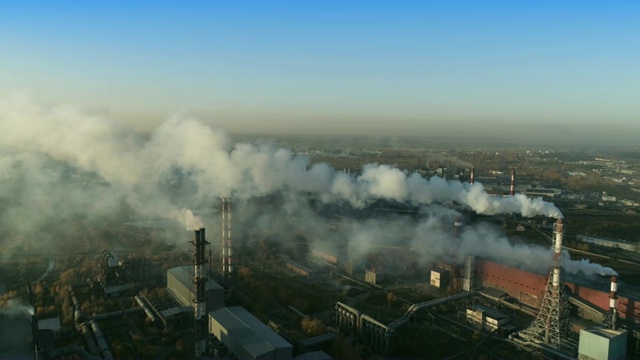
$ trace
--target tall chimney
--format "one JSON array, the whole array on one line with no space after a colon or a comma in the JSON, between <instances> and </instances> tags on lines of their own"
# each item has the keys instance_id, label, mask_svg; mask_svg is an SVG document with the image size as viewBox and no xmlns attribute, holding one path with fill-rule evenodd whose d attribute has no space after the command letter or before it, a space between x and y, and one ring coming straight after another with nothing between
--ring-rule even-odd
<instances>
[{"instance_id":1,"label":"tall chimney","mask_svg":"<svg viewBox=\"0 0 640 360\"><path fill-rule=\"evenodd\" d=\"M560 282L560 262L563 243L563 224L562 219L558 219L554 225L554 260L553 283L554 288L558 289Z\"/></svg>"},{"instance_id":2,"label":"tall chimney","mask_svg":"<svg viewBox=\"0 0 640 360\"><path fill-rule=\"evenodd\" d=\"M474 183L474 168L472 167L470 171L470 182L469 180L470 185L473 185Z\"/></svg>"},{"instance_id":3,"label":"tall chimney","mask_svg":"<svg viewBox=\"0 0 640 360\"><path fill-rule=\"evenodd\" d=\"M554 225L554 260L557 266L559 264L563 243L562 245L563 239L563 224L562 219L558 219Z\"/></svg>"},{"instance_id":4,"label":"tall chimney","mask_svg":"<svg viewBox=\"0 0 640 360\"><path fill-rule=\"evenodd\" d=\"M206 278L203 271L203 266L206 262L206 254L205 247L207 243L205 237L205 229L203 228L195 231L195 239L193 243L194 249L194 274L193 283L195 288L194 309L194 320L195 356L199 357L205 352L206 348L207 317L206 300Z\"/></svg>"},{"instance_id":5,"label":"tall chimney","mask_svg":"<svg viewBox=\"0 0 640 360\"><path fill-rule=\"evenodd\" d=\"M515 180L516 170L514 169L512 169L511 173L511 177L510 194L511 196L515 195Z\"/></svg>"},{"instance_id":6,"label":"tall chimney","mask_svg":"<svg viewBox=\"0 0 640 360\"><path fill-rule=\"evenodd\" d=\"M454 225L453 234L455 238L460 238L460 235L463 224L463 222L461 218L456 218L455 222L454 220Z\"/></svg>"},{"instance_id":7,"label":"tall chimney","mask_svg":"<svg viewBox=\"0 0 640 360\"><path fill-rule=\"evenodd\" d=\"M618 279L616 275L611 277L610 300L610 309L611 323L612 329L616 329L617 315L617 309L618 299L617 295L618 285Z\"/></svg>"},{"instance_id":8,"label":"tall chimney","mask_svg":"<svg viewBox=\"0 0 640 360\"><path fill-rule=\"evenodd\" d=\"M222 220L221 218L222 238L222 272L226 282L233 271L232 250L232 245L231 236L232 232L231 219L231 202L229 198L222 197L221 200L222 211L221 212Z\"/></svg>"}]
</instances>

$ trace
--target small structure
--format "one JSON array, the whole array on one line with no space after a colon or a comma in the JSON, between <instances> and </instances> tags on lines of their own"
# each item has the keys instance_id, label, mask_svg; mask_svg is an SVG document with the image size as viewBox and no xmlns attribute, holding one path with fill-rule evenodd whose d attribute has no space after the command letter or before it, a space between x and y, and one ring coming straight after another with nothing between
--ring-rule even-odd
<instances>
[{"instance_id":1,"label":"small structure","mask_svg":"<svg viewBox=\"0 0 640 360\"><path fill-rule=\"evenodd\" d=\"M441 289L447 288L450 283L450 274L448 271L441 269L435 269L431 271L430 281L430 285L434 286Z\"/></svg>"},{"instance_id":2,"label":"small structure","mask_svg":"<svg viewBox=\"0 0 640 360\"><path fill-rule=\"evenodd\" d=\"M60 319L57 315L56 317L38 320L38 329L41 330L50 330L57 334L59 333L61 329L61 324Z\"/></svg>"},{"instance_id":3,"label":"small structure","mask_svg":"<svg viewBox=\"0 0 640 360\"><path fill-rule=\"evenodd\" d=\"M614 360L626 358L627 338L627 331L601 328L592 328L594 329L581 330L580 333L578 355L578 359L583 360Z\"/></svg>"},{"instance_id":4,"label":"small structure","mask_svg":"<svg viewBox=\"0 0 640 360\"><path fill-rule=\"evenodd\" d=\"M366 270L365 275L365 281L372 284L376 284L377 282L377 273L374 271L376 270Z\"/></svg>"},{"instance_id":5,"label":"small structure","mask_svg":"<svg viewBox=\"0 0 640 360\"><path fill-rule=\"evenodd\" d=\"M497 331L505 327L509 324L509 320L508 316L492 309L478 305L466 310L466 320L480 329L484 329L490 331Z\"/></svg>"}]
</instances>

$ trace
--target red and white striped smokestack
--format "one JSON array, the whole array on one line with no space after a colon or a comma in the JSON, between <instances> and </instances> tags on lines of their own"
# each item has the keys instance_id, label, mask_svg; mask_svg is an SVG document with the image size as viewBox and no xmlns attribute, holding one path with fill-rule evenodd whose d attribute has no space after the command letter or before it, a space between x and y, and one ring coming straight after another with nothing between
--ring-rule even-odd
<instances>
[{"instance_id":1,"label":"red and white striped smokestack","mask_svg":"<svg viewBox=\"0 0 640 360\"><path fill-rule=\"evenodd\" d=\"M553 287L557 289L559 287L560 281L560 268L559 266L555 266L553 272Z\"/></svg>"},{"instance_id":2,"label":"red and white striped smokestack","mask_svg":"<svg viewBox=\"0 0 640 360\"><path fill-rule=\"evenodd\" d=\"M554 259L558 262L559 262L562 250L563 234L563 224L562 219L557 219L556 223L554 225L554 233L555 237L554 242Z\"/></svg>"},{"instance_id":3,"label":"red and white striped smokestack","mask_svg":"<svg viewBox=\"0 0 640 360\"><path fill-rule=\"evenodd\" d=\"M511 172L511 177L510 194L511 196L515 195L515 179L516 171L514 168Z\"/></svg>"},{"instance_id":4,"label":"red and white striped smokestack","mask_svg":"<svg viewBox=\"0 0 640 360\"><path fill-rule=\"evenodd\" d=\"M475 173L473 166L470 171L470 182L469 180L470 185L473 185L474 183L474 171Z\"/></svg>"},{"instance_id":5,"label":"red and white striped smokestack","mask_svg":"<svg viewBox=\"0 0 640 360\"><path fill-rule=\"evenodd\" d=\"M612 325L615 330L615 324L617 316L617 309L618 299L617 295L618 287L618 280L617 276L613 276L611 277L610 300L610 312L612 321Z\"/></svg>"}]
</instances>

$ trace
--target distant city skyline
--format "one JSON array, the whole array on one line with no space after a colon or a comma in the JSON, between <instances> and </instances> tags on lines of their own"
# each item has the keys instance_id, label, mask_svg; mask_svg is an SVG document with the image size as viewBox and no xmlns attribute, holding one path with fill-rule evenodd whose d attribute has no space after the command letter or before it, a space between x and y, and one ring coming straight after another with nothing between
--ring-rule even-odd
<instances>
[{"instance_id":1,"label":"distant city skyline","mask_svg":"<svg viewBox=\"0 0 640 360\"><path fill-rule=\"evenodd\" d=\"M107 114L142 132L152 129L173 113L184 113L233 132L276 134L332 133L501 137L551 136L560 139L627 144L640 143L640 101L636 100L640 81L640 23L640 5L634 2L467 1L453 2L387 1L285 1L181 2L159 1L145 4L120 1L75 2L69 1L44 2L24 1L3 4L0 19L0 93L2 99L25 90L41 103L72 103L98 114Z\"/></svg>"}]
</instances>

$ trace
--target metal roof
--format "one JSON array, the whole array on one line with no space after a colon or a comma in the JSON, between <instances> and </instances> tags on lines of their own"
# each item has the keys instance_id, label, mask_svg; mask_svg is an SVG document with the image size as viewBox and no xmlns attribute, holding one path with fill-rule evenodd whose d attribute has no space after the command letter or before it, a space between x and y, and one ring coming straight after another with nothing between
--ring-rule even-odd
<instances>
[{"instance_id":1,"label":"metal roof","mask_svg":"<svg viewBox=\"0 0 640 360\"><path fill-rule=\"evenodd\" d=\"M292 345L274 332L259 320L242 307L241 306L223 308L210 313L214 320L218 322L235 341L250 354L255 358L259 357L263 354L270 352L276 349L292 348Z\"/></svg>"}]
</instances>

